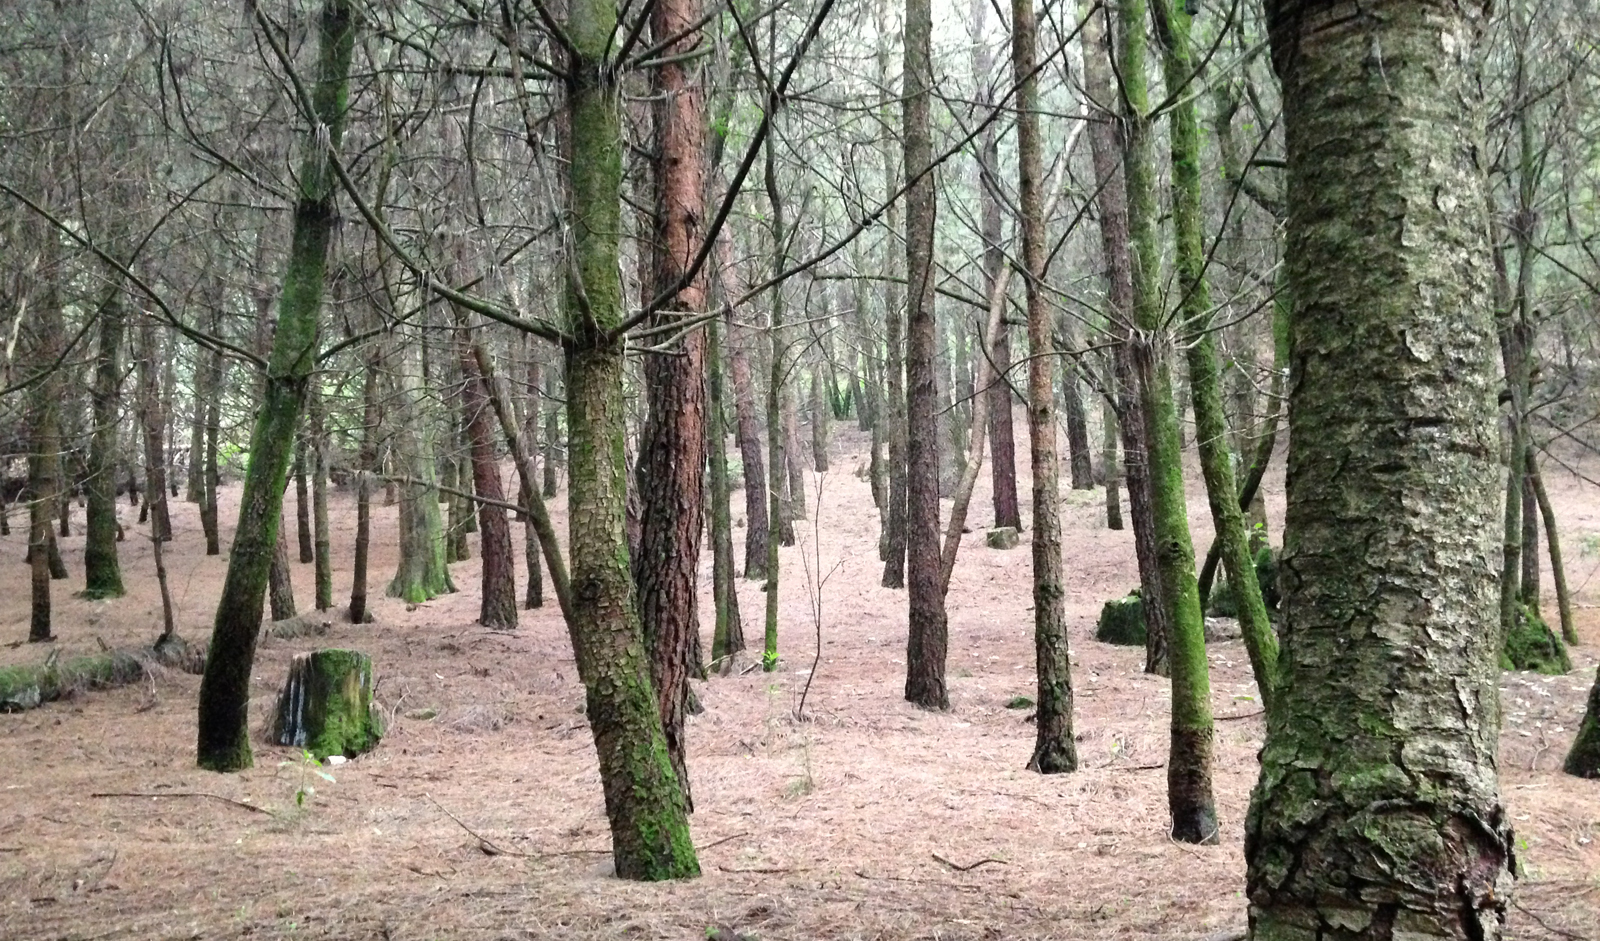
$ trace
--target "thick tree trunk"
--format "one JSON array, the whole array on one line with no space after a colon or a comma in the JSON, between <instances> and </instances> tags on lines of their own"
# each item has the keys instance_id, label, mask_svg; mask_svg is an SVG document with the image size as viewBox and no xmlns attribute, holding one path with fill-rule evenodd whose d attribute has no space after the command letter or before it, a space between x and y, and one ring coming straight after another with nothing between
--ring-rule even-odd
<instances>
[{"instance_id":1,"label":"thick tree trunk","mask_svg":"<svg viewBox=\"0 0 1600 941\"><path fill-rule=\"evenodd\" d=\"M925 708L948 709L949 699L945 676L948 641L948 627L940 576L940 531L939 446L934 265L936 195L933 174L924 172L932 162L930 107L933 81L931 55L931 0L906 0L903 106L903 167L908 181L922 173L906 194L907 345L906 349L907 473L906 565L909 617L905 699Z\"/></svg>"},{"instance_id":2,"label":"thick tree trunk","mask_svg":"<svg viewBox=\"0 0 1600 941\"><path fill-rule=\"evenodd\" d=\"M654 880L689 877L700 872L689 829L685 798L669 758L637 610L625 529L627 491L624 441L623 340L611 334L623 318L618 252L621 233L622 136L616 71L605 59L616 38L616 0L572 0L567 8L568 70L579 79L568 86L563 123L572 247L565 303L572 340L566 352L570 538L574 606L569 626L580 676L586 686L588 718L596 749L612 836L615 873L625 879Z\"/></svg>"},{"instance_id":3,"label":"thick tree trunk","mask_svg":"<svg viewBox=\"0 0 1600 941\"><path fill-rule=\"evenodd\" d=\"M1042 287L1047 247L1042 201L1043 176L1036 71L1036 22L1033 0L1012 0L1011 75L1017 86L1017 145L1020 213L1029 345L1027 414L1029 429L1033 511L1032 584L1038 704L1036 743L1027 767L1044 774L1076 771L1078 762L1073 731L1073 694L1065 615L1059 499L1060 475L1053 388L1055 367L1054 318Z\"/></svg>"},{"instance_id":4,"label":"thick tree trunk","mask_svg":"<svg viewBox=\"0 0 1600 941\"><path fill-rule=\"evenodd\" d=\"M1271 714L1245 834L1253 939L1390 938L1490 941L1503 937L1515 870L1511 830L1497 792L1499 633L1495 632L1498 486L1491 258L1483 213L1483 123L1475 46L1487 15L1478 5L1385 0L1357 27L1340 7L1269 1L1273 61L1282 80L1288 169L1288 281L1293 290L1290 432L1280 700Z\"/></svg>"},{"instance_id":5,"label":"thick tree trunk","mask_svg":"<svg viewBox=\"0 0 1600 941\"><path fill-rule=\"evenodd\" d=\"M165 541L172 539L172 533L167 495L167 475L164 438L165 418L163 413L159 363L162 353L153 317L147 316L139 330L140 343L138 373L140 388L139 416L143 433L146 495L159 538Z\"/></svg>"},{"instance_id":6,"label":"thick tree trunk","mask_svg":"<svg viewBox=\"0 0 1600 941\"><path fill-rule=\"evenodd\" d=\"M61 371L55 365L61 354L64 336L56 267L59 261L54 238L45 238L42 253L43 293L26 325L30 348L29 362L37 369L48 370L34 385L30 395L29 524L28 560L30 565L31 600L29 642L52 641L52 577L50 557L54 541L52 526L56 503L61 497L61 441L60 408L64 390Z\"/></svg>"},{"instance_id":7,"label":"thick tree trunk","mask_svg":"<svg viewBox=\"0 0 1600 941\"><path fill-rule=\"evenodd\" d=\"M1161 252L1158 243L1156 177L1152 149L1153 131L1144 79L1146 12L1145 0L1125 0L1119 9L1125 97L1131 112L1126 123L1125 168L1137 338L1128 345L1147 430L1146 451L1158 567L1163 591L1155 600L1169 618L1168 635L1172 693L1168 793L1173 838L1182 842L1215 843L1220 839L1210 781L1214 740L1208 668L1182 471L1179 409L1173 393L1173 339L1161 298Z\"/></svg>"},{"instance_id":8,"label":"thick tree trunk","mask_svg":"<svg viewBox=\"0 0 1600 941\"><path fill-rule=\"evenodd\" d=\"M277 327L266 373L265 395L254 426L234 542L218 607L199 697L198 756L199 766L218 771L240 770L252 764L248 725L249 681L270 565L280 528L282 497L300 415L315 364L328 246L337 215L329 157L340 145L345 117L349 70L355 33L354 14L348 0L325 0L318 25L319 49L313 98L320 124L306 139L288 268L285 273Z\"/></svg>"},{"instance_id":9,"label":"thick tree trunk","mask_svg":"<svg viewBox=\"0 0 1600 941\"><path fill-rule=\"evenodd\" d=\"M826 376L824 364L819 361L813 364L811 375L811 390L810 409L813 467L819 473L827 473L830 467L828 450L829 446L832 409L830 398L825 390L830 384Z\"/></svg>"},{"instance_id":10,"label":"thick tree trunk","mask_svg":"<svg viewBox=\"0 0 1600 941\"><path fill-rule=\"evenodd\" d=\"M1563 770L1568 774L1584 778L1600 778L1600 668L1597 668L1595 680L1587 700L1586 710L1573 744L1564 762Z\"/></svg>"},{"instance_id":11,"label":"thick tree trunk","mask_svg":"<svg viewBox=\"0 0 1600 941\"><path fill-rule=\"evenodd\" d=\"M119 277L114 279L98 311L100 330L94 387L91 394L94 431L91 440L88 465L85 558L85 597L95 599L118 597L125 594L116 545L118 533L115 469L118 449L118 417L121 382L121 349L125 328L125 313L122 282Z\"/></svg>"}]
</instances>

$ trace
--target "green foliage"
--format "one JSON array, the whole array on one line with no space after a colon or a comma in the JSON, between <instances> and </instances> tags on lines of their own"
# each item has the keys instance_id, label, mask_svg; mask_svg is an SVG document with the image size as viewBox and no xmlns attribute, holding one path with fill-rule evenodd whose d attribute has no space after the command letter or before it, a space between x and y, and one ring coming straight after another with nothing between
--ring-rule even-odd
<instances>
[{"instance_id":1,"label":"green foliage","mask_svg":"<svg viewBox=\"0 0 1600 941\"><path fill-rule=\"evenodd\" d=\"M323 769L323 764L312 752L302 749L298 760L286 760L279 763L280 768L293 765L299 767L299 777L297 787L294 793L296 808L303 808L306 800L315 794L315 787L308 782L308 775L314 775L330 783L336 783L334 777Z\"/></svg>"},{"instance_id":2,"label":"green foliage","mask_svg":"<svg viewBox=\"0 0 1600 941\"><path fill-rule=\"evenodd\" d=\"M1005 708L1015 710L1025 709L1033 707L1035 704L1034 700L1026 696L1019 695L1011 698L1005 704Z\"/></svg>"},{"instance_id":3,"label":"green foliage","mask_svg":"<svg viewBox=\"0 0 1600 941\"><path fill-rule=\"evenodd\" d=\"M1143 615L1142 600L1138 588L1125 597L1105 602L1097 627L1095 639L1102 642L1118 645L1143 647L1146 642L1146 623Z\"/></svg>"}]
</instances>

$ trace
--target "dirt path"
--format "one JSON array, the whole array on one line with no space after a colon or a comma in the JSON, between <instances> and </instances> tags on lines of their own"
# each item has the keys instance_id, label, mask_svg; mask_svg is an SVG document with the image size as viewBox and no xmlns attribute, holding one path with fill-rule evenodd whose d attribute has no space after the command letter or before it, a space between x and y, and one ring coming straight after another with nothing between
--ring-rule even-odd
<instances>
[{"instance_id":1,"label":"dirt path","mask_svg":"<svg viewBox=\"0 0 1600 941\"><path fill-rule=\"evenodd\" d=\"M902 702L905 595L878 587L877 521L865 481L862 436L840 428L834 473L823 478L799 547L783 550L781 669L703 683L705 714L691 721L690 760L703 879L672 885L632 885L610 878L600 785L566 634L554 606L524 615L515 635L476 626L477 562L452 567L460 593L412 609L381 594L394 568L395 510L374 513L374 625L336 624L320 645L357 647L373 655L394 727L377 752L336 768L299 810L293 797L304 776L291 751L258 744L255 770L223 777L192 768L198 678L179 675L0 718L0 938L702 939L716 925L764 939L1196 938L1244 924L1242 826L1262 731L1246 656L1237 641L1212 646L1222 846L1196 849L1165 838L1166 684L1140 673L1141 654L1090 639L1099 605L1137 582L1130 534L1101 528L1101 492L1069 493L1063 516L1082 772L1049 778L1025 772L1034 730L1006 701L1034 693L1027 548L993 551L981 544L989 509L986 470L951 590L950 714L928 714ZM1506 676L1503 784L1525 867L1513 938L1600 938L1600 785L1557 774L1600 653L1600 613L1582 607L1578 670L1566 678ZM61 653L150 642L161 624L148 542L132 538L121 546L132 595L110 604L80 601L82 529L62 544L74 580L56 585ZM177 503L168 561L183 634L205 639L225 562L205 556L195 507ZM1547 472L1581 602L1600 599L1600 495L1553 469ZM28 590L21 532L0 541L0 643L26 636ZM252 720L260 726L300 641L265 641L255 669ZM830 575L822 593L821 657L803 722L792 714L815 654L816 633L801 560ZM353 494L333 495L336 599L347 599ZM756 640L763 596L755 582L739 582L747 635ZM0 665L42 658L42 650L0 646ZM294 567L302 612L311 608L311 568ZM1210 532L1198 491L1190 497L1197 539ZM1267 491L1274 525L1282 516L1281 479ZM105 791L173 796L94 797ZM709 647L710 598L701 615Z\"/></svg>"}]
</instances>

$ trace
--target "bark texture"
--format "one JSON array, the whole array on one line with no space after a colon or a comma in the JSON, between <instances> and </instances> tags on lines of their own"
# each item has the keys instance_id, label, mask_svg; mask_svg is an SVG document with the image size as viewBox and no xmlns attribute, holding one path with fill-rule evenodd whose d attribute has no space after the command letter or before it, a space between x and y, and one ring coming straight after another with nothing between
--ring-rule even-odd
<instances>
[{"instance_id":1,"label":"bark texture","mask_svg":"<svg viewBox=\"0 0 1600 941\"><path fill-rule=\"evenodd\" d=\"M948 709L949 700L945 677L948 631L940 573L939 439L934 278L934 240L936 197L933 174L923 172L932 162L930 107L932 86L931 45L932 23L931 0L906 0L903 108L903 161L908 180L921 173L906 195L907 345L906 365L907 465L906 568L909 616L905 699L926 708Z\"/></svg>"},{"instance_id":2,"label":"bark texture","mask_svg":"<svg viewBox=\"0 0 1600 941\"><path fill-rule=\"evenodd\" d=\"M1282 562L1285 599L1279 704L1271 714L1246 832L1251 934L1256 941L1379 939L1490 941L1503 937L1515 865L1511 832L1498 796L1496 748L1500 709L1497 688L1498 468L1491 257L1483 191L1481 96L1474 48L1486 14L1479 6L1411 0L1382 0L1357 19L1335 4L1268 2L1274 63L1283 82L1289 189L1288 278L1293 297L1288 506Z\"/></svg>"}]
</instances>

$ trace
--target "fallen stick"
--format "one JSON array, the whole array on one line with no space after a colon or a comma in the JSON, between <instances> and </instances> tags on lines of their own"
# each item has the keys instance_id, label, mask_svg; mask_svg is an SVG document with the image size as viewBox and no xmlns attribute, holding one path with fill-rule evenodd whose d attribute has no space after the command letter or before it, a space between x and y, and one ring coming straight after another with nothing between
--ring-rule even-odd
<instances>
[{"instance_id":1,"label":"fallen stick","mask_svg":"<svg viewBox=\"0 0 1600 941\"><path fill-rule=\"evenodd\" d=\"M90 794L90 798L195 798L216 800L269 816L277 816L270 810L247 802L208 792L169 791L167 792L99 792Z\"/></svg>"},{"instance_id":2,"label":"fallen stick","mask_svg":"<svg viewBox=\"0 0 1600 941\"><path fill-rule=\"evenodd\" d=\"M966 872L974 870L986 864L1010 865L1006 861L991 857L981 859L973 863L965 865L955 863L935 853L931 853L932 858L938 862L958 872Z\"/></svg>"}]
</instances>

